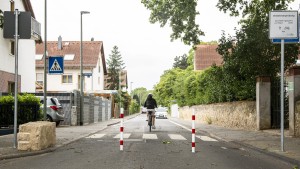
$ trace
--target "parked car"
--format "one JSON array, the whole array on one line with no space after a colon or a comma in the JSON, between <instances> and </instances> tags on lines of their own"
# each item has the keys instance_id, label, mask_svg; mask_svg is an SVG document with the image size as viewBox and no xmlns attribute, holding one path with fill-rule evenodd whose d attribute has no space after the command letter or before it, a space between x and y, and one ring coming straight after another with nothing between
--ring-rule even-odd
<instances>
[{"instance_id":1,"label":"parked car","mask_svg":"<svg viewBox=\"0 0 300 169\"><path fill-rule=\"evenodd\" d=\"M64 116L63 108L61 104L57 98L53 97L47 97L47 121L53 122L57 123L56 124L57 127L60 123L60 122L64 120ZM38 96L40 99L41 107L40 107L43 113L44 107L44 97L42 96Z\"/></svg>"},{"instance_id":2,"label":"parked car","mask_svg":"<svg viewBox=\"0 0 300 169\"><path fill-rule=\"evenodd\" d=\"M165 118L166 120L167 116L167 108L162 107L158 107L156 110L155 114L156 116L156 118Z\"/></svg>"}]
</instances>

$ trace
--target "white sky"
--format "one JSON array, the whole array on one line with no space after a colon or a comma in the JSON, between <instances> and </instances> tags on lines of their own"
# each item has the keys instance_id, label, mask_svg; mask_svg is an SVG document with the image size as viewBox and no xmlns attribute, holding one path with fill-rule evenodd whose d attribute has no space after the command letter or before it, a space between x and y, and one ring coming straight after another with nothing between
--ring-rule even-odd
<instances>
[{"instance_id":1,"label":"white sky","mask_svg":"<svg viewBox=\"0 0 300 169\"><path fill-rule=\"evenodd\" d=\"M108 59L113 46L118 46L120 52L128 72L128 77L129 93L131 88L146 87L149 91L158 82L164 71L172 68L175 56L187 54L191 47L184 45L181 41L170 42L171 29L167 27L162 28L157 24L150 24L149 19L150 13L139 0L86 0L82 1L76 0L47 0L47 41L56 41L61 34L63 41L80 41L80 11L88 11L91 13L83 15L83 41L89 41L93 36L96 41L103 41L105 55ZM206 34L201 40L206 42L219 39L223 29L226 33L234 34L234 29L237 25L237 18L229 17L229 14L225 14L221 12L215 7L219 0L198 0L198 5L197 9L200 13L196 20L202 30ZM31 0L36 19L42 24L42 36L44 40L44 0Z\"/></svg>"}]
</instances>

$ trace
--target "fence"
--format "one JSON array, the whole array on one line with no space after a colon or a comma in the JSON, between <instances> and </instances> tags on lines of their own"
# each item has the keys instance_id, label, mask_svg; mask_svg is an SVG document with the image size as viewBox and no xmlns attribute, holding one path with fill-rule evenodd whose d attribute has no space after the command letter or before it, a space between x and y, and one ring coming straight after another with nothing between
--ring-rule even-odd
<instances>
[{"instance_id":1,"label":"fence","mask_svg":"<svg viewBox=\"0 0 300 169\"><path fill-rule=\"evenodd\" d=\"M83 123L85 124L89 124L107 120L111 118L111 113L112 115L111 108L111 101L105 98L99 97L92 94L91 94L87 96L84 96L83 113L82 118L83 116ZM75 119L75 124L73 125L79 125L80 123L80 92L76 90L72 91L74 92L66 93L47 93L47 96L54 97L55 97L59 100L62 105L64 113L65 113L65 117L64 121L61 122L60 125L71 125L71 121L72 121L71 117ZM43 93L31 93L29 94L33 94L37 96L43 96ZM0 93L0 97L6 95L8 94L6 93ZM75 108L75 112L72 112L72 107ZM4 118L0 113L0 119ZM19 108L22 109L24 108Z\"/></svg>"}]
</instances>

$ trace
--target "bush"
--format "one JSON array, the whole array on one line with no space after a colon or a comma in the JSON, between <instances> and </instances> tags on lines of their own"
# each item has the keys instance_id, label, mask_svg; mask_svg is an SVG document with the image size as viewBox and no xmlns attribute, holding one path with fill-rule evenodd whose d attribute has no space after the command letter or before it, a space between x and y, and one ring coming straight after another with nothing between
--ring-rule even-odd
<instances>
[{"instance_id":1,"label":"bush","mask_svg":"<svg viewBox=\"0 0 300 169\"><path fill-rule=\"evenodd\" d=\"M17 116L18 114L17 121L18 125L26 123L32 121L36 121L41 119L42 118L42 114L40 108L40 99L31 94L24 94L22 95L18 95L18 109ZM7 95L9 96L4 96L0 97L0 117L1 121L0 122L0 126L4 126L13 125L14 123L14 97L11 95Z\"/></svg>"},{"instance_id":2,"label":"bush","mask_svg":"<svg viewBox=\"0 0 300 169\"><path fill-rule=\"evenodd\" d=\"M134 100L131 100L131 103L129 109L130 114L138 113L140 111L140 107L138 103L137 104L136 100L132 99Z\"/></svg>"}]
</instances>

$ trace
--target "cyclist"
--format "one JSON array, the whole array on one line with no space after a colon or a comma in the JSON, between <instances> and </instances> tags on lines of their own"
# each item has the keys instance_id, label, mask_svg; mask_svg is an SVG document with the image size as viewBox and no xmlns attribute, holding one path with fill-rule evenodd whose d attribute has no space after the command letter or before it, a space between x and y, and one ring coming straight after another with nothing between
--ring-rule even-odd
<instances>
[{"instance_id":1,"label":"cyclist","mask_svg":"<svg viewBox=\"0 0 300 169\"><path fill-rule=\"evenodd\" d=\"M145 107L148 109L153 109L157 108L157 104L155 99L153 97L151 93L149 93L146 100L144 104L144 108ZM153 111L148 111L148 112L147 116L151 115L152 117L152 127L153 129L157 128L155 126L155 112Z\"/></svg>"}]
</instances>

